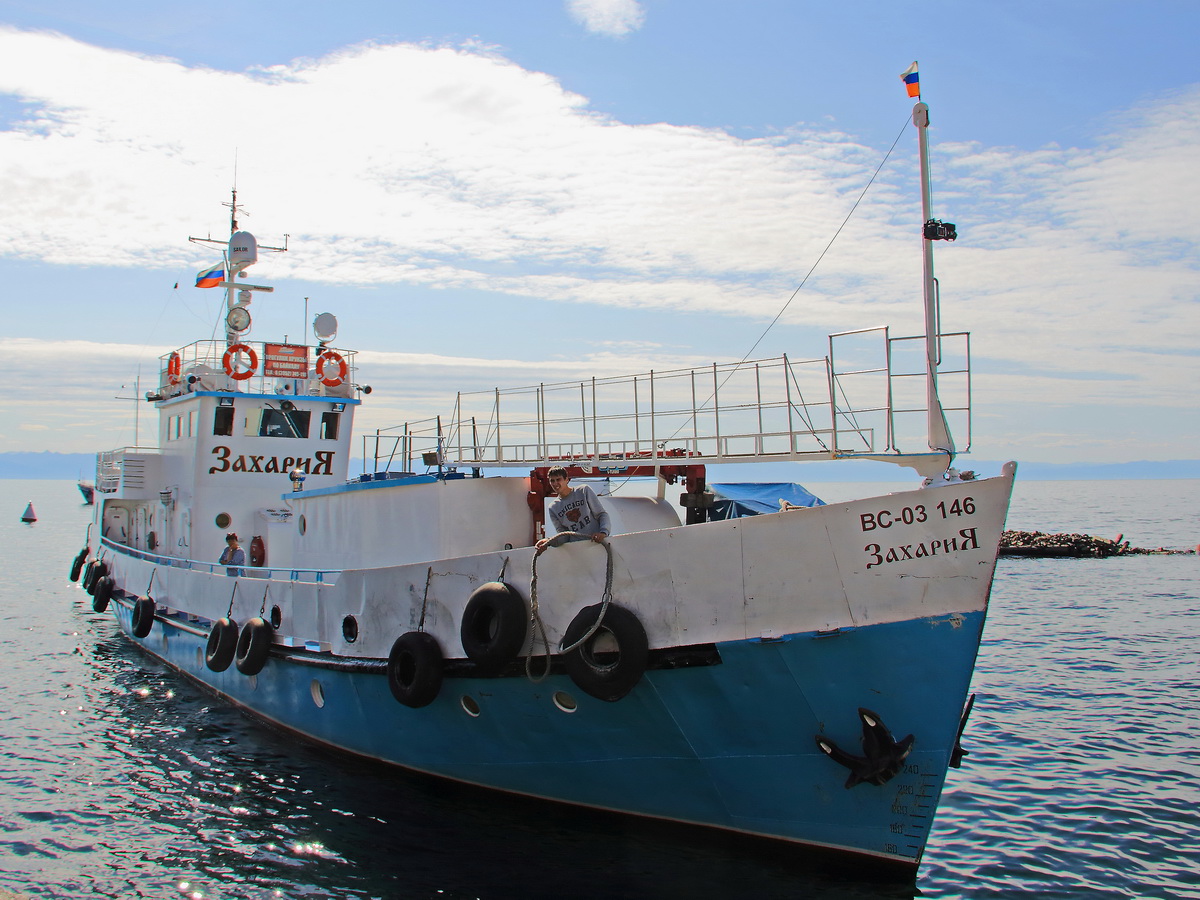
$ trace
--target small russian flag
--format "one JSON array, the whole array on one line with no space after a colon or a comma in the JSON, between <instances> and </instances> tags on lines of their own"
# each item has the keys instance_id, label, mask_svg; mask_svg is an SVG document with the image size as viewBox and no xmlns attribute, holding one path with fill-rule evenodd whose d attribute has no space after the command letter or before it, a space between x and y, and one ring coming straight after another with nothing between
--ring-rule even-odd
<instances>
[{"instance_id":1,"label":"small russian flag","mask_svg":"<svg viewBox=\"0 0 1200 900\"><path fill-rule=\"evenodd\" d=\"M918 64L915 60L910 67L903 72L900 76L907 89L907 93L909 97L920 97L920 93L918 69Z\"/></svg>"},{"instance_id":2,"label":"small russian flag","mask_svg":"<svg viewBox=\"0 0 1200 900\"><path fill-rule=\"evenodd\" d=\"M195 286L198 288L209 288L218 286L225 278L225 268L223 263L211 267L198 273Z\"/></svg>"}]
</instances>

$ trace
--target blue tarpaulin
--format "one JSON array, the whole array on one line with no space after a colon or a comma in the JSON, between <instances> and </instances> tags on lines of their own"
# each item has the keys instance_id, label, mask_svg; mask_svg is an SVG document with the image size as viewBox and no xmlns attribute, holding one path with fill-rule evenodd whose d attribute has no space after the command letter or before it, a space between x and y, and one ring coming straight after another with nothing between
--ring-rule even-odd
<instances>
[{"instance_id":1,"label":"blue tarpaulin","mask_svg":"<svg viewBox=\"0 0 1200 900\"><path fill-rule=\"evenodd\" d=\"M709 514L710 520L722 520L781 511L781 500L798 507L810 507L826 505L823 501L800 485L792 483L727 483L707 485L716 497Z\"/></svg>"}]
</instances>

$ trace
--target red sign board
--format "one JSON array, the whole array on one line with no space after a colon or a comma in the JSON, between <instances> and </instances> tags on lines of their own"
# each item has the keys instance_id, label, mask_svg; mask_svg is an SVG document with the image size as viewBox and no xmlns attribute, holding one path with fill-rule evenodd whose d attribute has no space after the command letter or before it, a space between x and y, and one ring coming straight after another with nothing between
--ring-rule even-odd
<instances>
[{"instance_id":1,"label":"red sign board","mask_svg":"<svg viewBox=\"0 0 1200 900\"><path fill-rule=\"evenodd\" d=\"M263 373L267 377L304 378L308 377L308 347L303 345L297 345L265 343Z\"/></svg>"}]
</instances>

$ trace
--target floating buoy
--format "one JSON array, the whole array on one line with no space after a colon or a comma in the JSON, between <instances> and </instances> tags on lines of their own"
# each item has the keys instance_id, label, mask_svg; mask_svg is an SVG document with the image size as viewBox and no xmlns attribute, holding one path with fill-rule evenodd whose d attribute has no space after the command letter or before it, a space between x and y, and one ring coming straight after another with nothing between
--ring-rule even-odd
<instances>
[{"instance_id":1,"label":"floating buoy","mask_svg":"<svg viewBox=\"0 0 1200 900\"><path fill-rule=\"evenodd\" d=\"M25 523L32 523L38 521L31 502L29 502L21 517L21 521Z\"/></svg>"}]
</instances>

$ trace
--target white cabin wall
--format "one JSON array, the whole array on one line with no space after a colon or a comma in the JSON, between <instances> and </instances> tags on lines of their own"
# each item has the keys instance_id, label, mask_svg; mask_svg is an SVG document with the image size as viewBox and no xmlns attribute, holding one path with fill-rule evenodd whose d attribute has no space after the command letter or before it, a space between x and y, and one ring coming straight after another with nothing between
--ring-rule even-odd
<instances>
[{"instance_id":1,"label":"white cabin wall","mask_svg":"<svg viewBox=\"0 0 1200 900\"><path fill-rule=\"evenodd\" d=\"M225 534L236 531L249 562L250 544L255 534L264 537L269 566L283 565L291 556L291 543L264 519L264 510L286 509L292 495L290 472L297 460L309 460L309 470L303 486L308 490L343 485L349 469L354 404L348 402L340 415L337 440L319 439L321 414L332 410L332 402L323 398L281 397L234 393L230 394L197 394L175 402L181 405L200 401L193 439L175 443L187 445L185 481L189 500L185 508L189 510L191 524L186 555L193 559L215 561L225 547ZM308 438L266 437L247 433L247 418L267 404L276 407L285 399L311 414ZM234 409L232 435L214 435L214 422L220 401L232 399ZM314 474L314 470L325 467L320 460L328 459L328 473ZM226 526L216 524L222 512L230 518ZM172 406L163 409L164 420Z\"/></svg>"},{"instance_id":2,"label":"white cabin wall","mask_svg":"<svg viewBox=\"0 0 1200 900\"><path fill-rule=\"evenodd\" d=\"M336 494L297 499L295 503L293 559L304 560L304 568L370 568L503 550L506 543L514 547L531 545L532 515L527 504L528 480L523 478L470 478L417 484L367 483ZM299 534L301 517L305 534Z\"/></svg>"}]
</instances>

